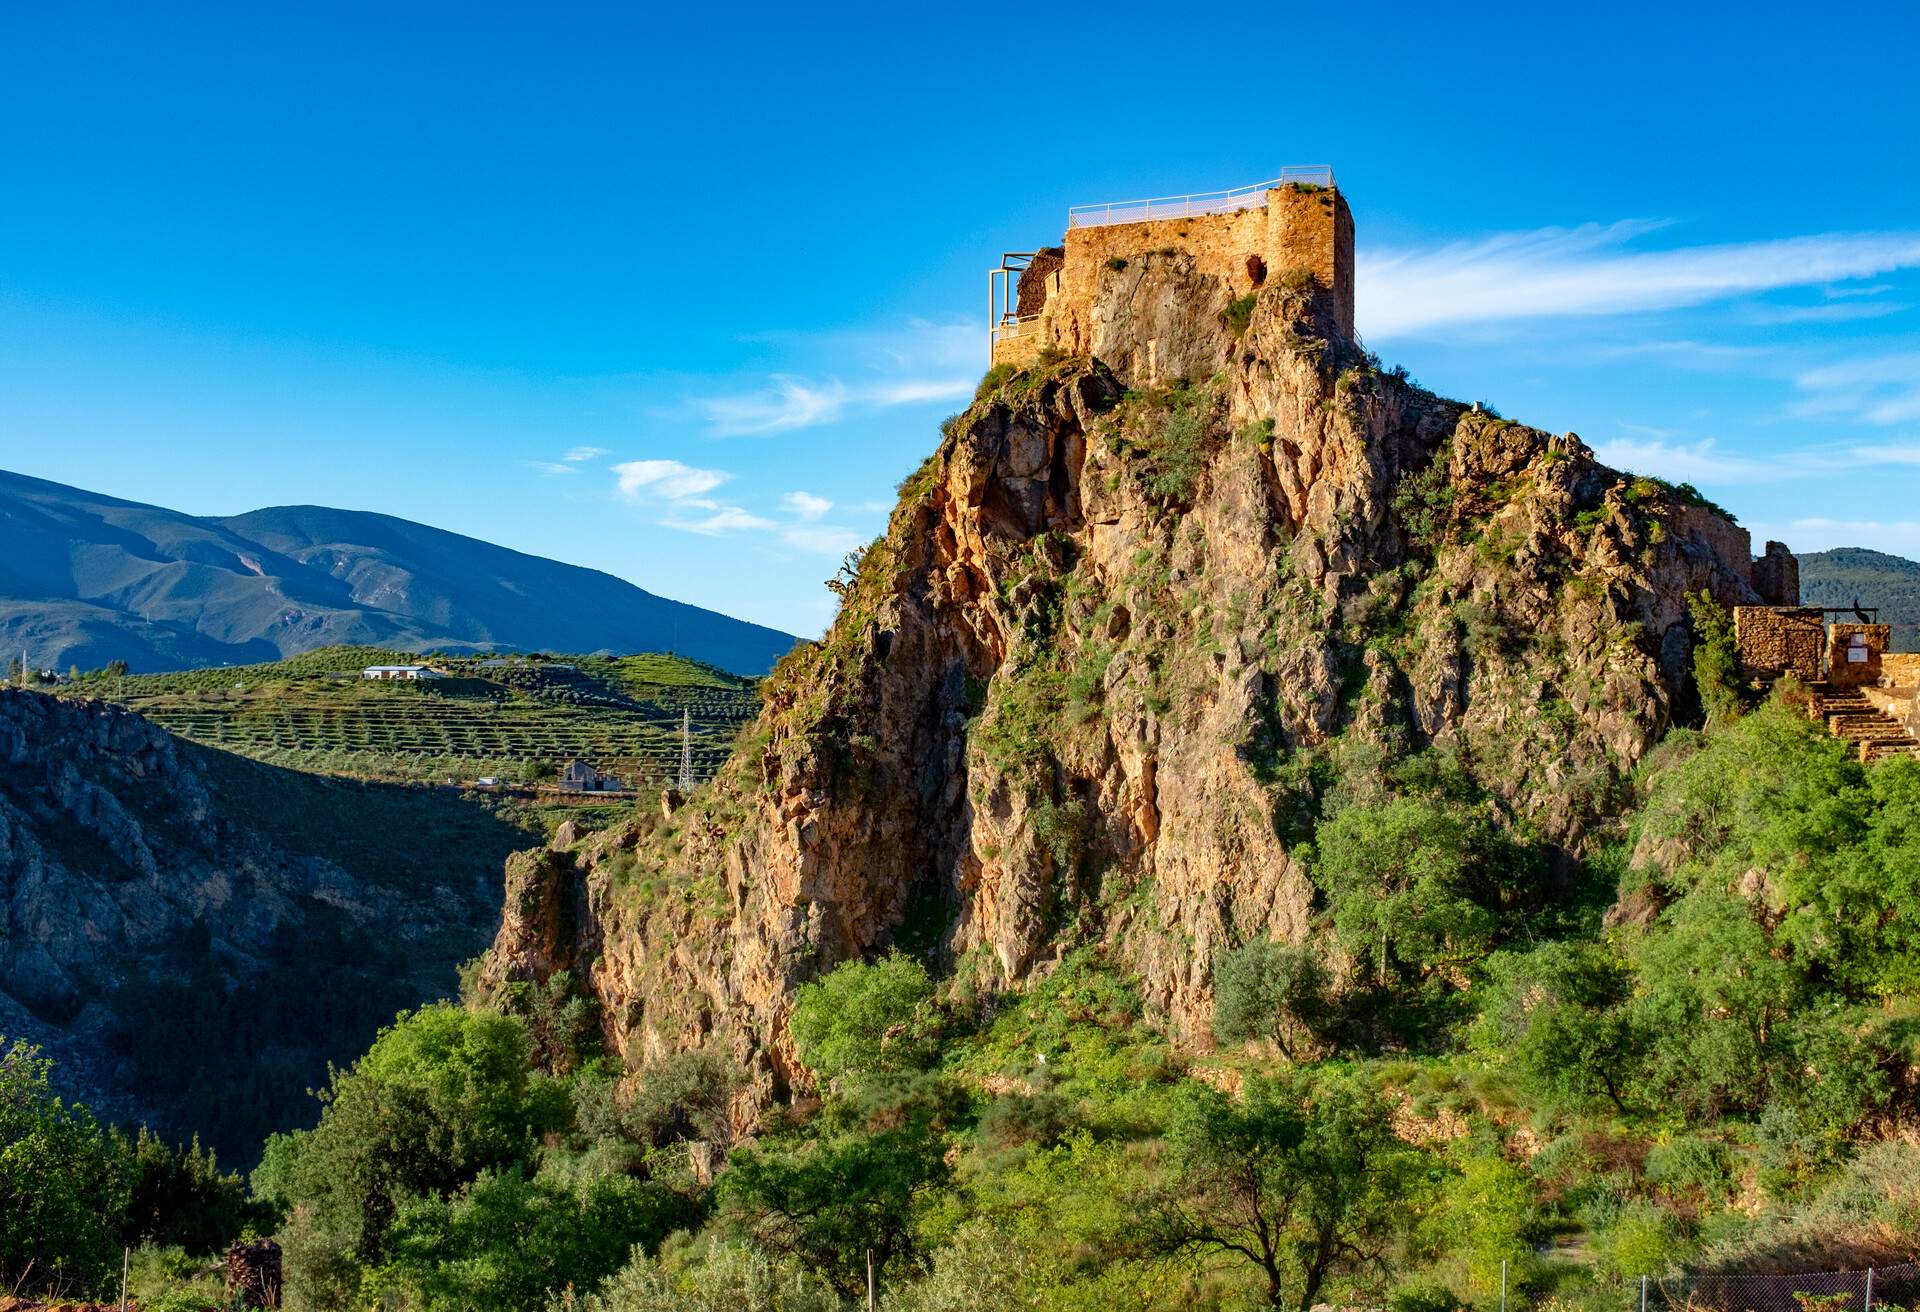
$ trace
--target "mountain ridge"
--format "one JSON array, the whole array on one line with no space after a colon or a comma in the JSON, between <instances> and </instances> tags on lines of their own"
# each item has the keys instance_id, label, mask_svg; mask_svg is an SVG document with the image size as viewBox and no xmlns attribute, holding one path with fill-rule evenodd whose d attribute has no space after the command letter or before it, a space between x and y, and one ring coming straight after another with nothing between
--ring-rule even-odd
<instances>
[{"instance_id":1,"label":"mountain ridge","mask_svg":"<svg viewBox=\"0 0 1920 1312\"><path fill-rule=\"evenodd\" d=\"M267 507L230 516L197 516L0 470L0 522L12 547L0 570L0 643L44 667L97 666L118 658L143 671L270 660L340 643L393 647L595 651L677 650L737 673L762 674L794 641L792 635L658 596L605 572L551 560L394 516L319 506Z\"/></svg>"},{"instance_id":2,"label":"mountain ridge","mask_svg":"<svg viewBox=\"0 0 1920 1312\"><path fill-rule=\"evenodd\" d=\"M1867 548L1845 547L1800 555L1802 601L1809 605L1878 607L1881 621L1890 625L1893 651L1920 651L1920 562Z\"/></svg>"}]
</instances>

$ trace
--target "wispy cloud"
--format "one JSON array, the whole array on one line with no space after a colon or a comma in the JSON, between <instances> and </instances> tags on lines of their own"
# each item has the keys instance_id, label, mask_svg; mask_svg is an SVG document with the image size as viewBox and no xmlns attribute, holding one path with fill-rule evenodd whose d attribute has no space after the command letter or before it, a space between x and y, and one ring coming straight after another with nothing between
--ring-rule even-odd
<instances>
[{"instance_id":1,"label":"wispy cloud","mask_svg":"<svg viewBox=\"0 0 1920 1312\"><path fill-rule=\"evenodd\" d=\"M852 414L961 400L971 395L981 362L984 336L976 323L909 320L897 326L822 331L760 333L748 340L772 344L787 358L787 367L726 387L696 392L687 406L713 437L767 436L833 424Z\"/></svg>"},{"instance_id":2,"label":"wispy cloud","mask_svg":"<svg viewBox=\"0 0 1920 1312\"><path fill-rule=\"evenodd\" d=\"M1920 444L1830 445L1792 449L1757 457L1725 451L1712 438L1689 443L1674 439L1679 435L1668 432L1652 436L1635 435L1595 443L1595 455L1602 463L1636 473L1651 474L1676 481L1726 486L1776 483L1881 466L1920 464ZM1634 432L1634 426L1621 424L1623 431Z\"/></svg>"},{"instance_id":3,"label":"wispy cloud","mask_svg":"<svg viewBox=\"0 0 1920 1312\"><path fill-rule=\"evenodd\" d=\"M1920 421L1920 350L1870 356L1804 370L1795 379L1796 385L1810 396L1794 408L1802 416L1842 415L1873 424L1890 424Z\"/></svg>"},{"instance_id":4,"label":"wispy cloud","mask_svg":"<svg viewBox=\"0 0 1920 1312\"><path fill-rule=\"evenodd\" d=\"M1850 448L1850 453L1863 463L1871 463L1905 465L1920 465L1920 442L1901 444L1863 445Z\"/></svg>"},{"instance_id":5,"label":"wispy cloud","mask_svg":"<svg viewBox=\"0 0 1920 1312\"><path fill-rule=\"evenodd\" d=\"M1723 452L1711 438L1687 445L1658 438L1625 438L1595 443L1594 454L1602 463L1623 470L1653 475L1679 482L1722 484L1746 484L1776 481L1787 473L1781 465Z\"/></svg>"},{"instance_id":6,"label":"wispy cloud","mask_svg":"<svg viewBox=\"0 0 1920 1312\"><path fill-rule=\"evenodd\" d=\"M662 522L668 527L709 536L717 536L734 532L771 530L778 527L774 521L752 514L737 506L717 506L711 513L691 519L670 517Z\"/></svg>"},{"instance_id":7,"label":"wispy cloud","mask_svg":"<svg viewBox=\"0 0 1920 1312\"><path fill-rule=\"evenodd\" d=\"M831 500L802 491L793 491L785 494L782 499L782 507L802 520L810 522L819 520L832 510L834 504Z\"/></svg>"},{"instance_id":8,"label":"wispy cloud","mask_svg":"<svg viewBox=\"0 0 1920 1312\"><path fill-rule=\"evenodd\" d=\"M767 387L742 394L702 397L696 404L703 411L713 432L722 436L765 435L829 423L839 418L847 402L847 388L835 380L819 384L792 375L775 375Z\"/></svg>"},{"instance_id":9,"label":"wispy cloud","mask_svg":"<svg viewBox=\"0 0 1920 1312\"><path fill-rule=\"evenodd\" d=\"M835 378L816 381L794 375L774 375L765 386L736 394L701 397L694 403L715 436L763 436L835 423L852 410L873 410L959 399L970 395L975 384L964 378L914 378L849 385Z\"/></svg>"},{"instance_id":10,"label":"wispy cloud","mask_svg":"<svg viewBox=\"0 0 1920 1312\"><path fill-rule=\"evenodd\" d=\"M653 508L660 526L705 537L754 536L776 546L811 554L838 556L852 549L861 539L854 531L822 522L834 507L831 500L801 491L787 492L781 499L782 514L780 518L758 513L740 505L716 500L710 494L734 478L729 471L695 467L671 458L621 462L610 467L615 477L615 495L629 502Z\"/></svg>"},{"instance_id":11,"label":"wispy cloud","mask_svg":"<svg viewBox=\"0 0 1920 1312\"><path fill-rule=\"evenodd\" d=\"M525 462L528 467L544 475L552 476L576 474L580 472L577 466L569 464L535 460Z\"/></svg>"},{"instance_id":12,"label":"wispy cloud","mask_svg":"<svg viewBox=\"0 0 1920 1312\"><path fill-rule=\"evenodd\" d=\"M572 463L581 463L593 461L609 453L608 449L595 446L576 446L569 450L563 457L564 461Z\"/></svg>"},{"instance_id":13,"label":"wispy cloud","mask_svg":"<svg viewBox=\"0 0 1920 1312\"><path fill-rule=\"evenodd\" d=\"M1904 311L1909 308L1905 303L1886 301L1838 301L1820 305L1757 305L1746 308L1741 317L1759 326L1774 326L1801 323L1826 323L1849 322L1880 318Z\"/></svg>"},{"instance_id":14,"label":"wispy cloud","mask_svg":"<svg viewBox=\"0 0 1920 1312\"><path fill-rule=\"evenodd\" d=\"M1920 266L1920 233L1827 234L1774 240L1649 251L1628 250L1628 243L1663 225L1642 220L1498 235L1426 249L1381 250L1361 255L1356 273L1361 328L1372 338L1385 338L1470 322L1614 314L1676 308L1775 289L1840 282Z\"/></svg>"},{"instance_id":15,"label":"wispy cloud","mask_svg":"<svg viewBox=\"0 0 1920 1312\"><path fill-rule=\"evenodd\" d=\"M618 495L630 500L656 498L675 503L697 502L706 494L730 480L732 475L724 471L698 468L670 459L650 459L618 463L612 466Z\"/></svg>"}]
</instances>

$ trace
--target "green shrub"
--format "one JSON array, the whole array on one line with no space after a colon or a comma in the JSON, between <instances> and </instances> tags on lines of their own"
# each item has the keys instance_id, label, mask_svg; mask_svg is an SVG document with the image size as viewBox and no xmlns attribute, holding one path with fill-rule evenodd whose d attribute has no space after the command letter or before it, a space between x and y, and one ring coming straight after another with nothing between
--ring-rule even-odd
<instances>
[{"instance_id":1,"label":"green shrub","mask_svg":"<svg viewBox=\"0 0 1920 1312\"><path fill-rule=\"evenodd\" d=\"M1230 301L1225 310L1225 322L1235 340L1245 335L1250 324L1253 313L1258 303L1258 293L1250 293Z\"/></svg>"},{"instance_id":2,"label":"green shrub","mask_svg":"<svg viewBox=\"0 0 1920 1312\"><path fill-rule=\"evenodd\" d=\"M892 951L871 965L857 961L843 962L824 977L801 988L795 998L790 1028L801 1060L811 1070L829 1081L862 1074L920 1069L930 1061L938 1028L932 984L923 963Z\"/></svg>"},{"instance_id":3,"label":"green shrub","mask_svg":"<svg viewBox=\"0 0 1920 1312\"><path fill-rule=\"evenodd\" d=\"M1456 1312L1463 1307L1462 1301L1445 1283L1430 1277L1418 1277L1397 1286L1388 1294L1387 1303L1392 1312Z\"/></svg>"},{"instance_id":4,"label":"green shrub","mask_svg":"<svg viewBox=\"0 0 1920 1312\"><path fill-rule=\"evenodd\" d=\"M1649 1183L1671 1194L1715 1198L1723 1193L1729 1182L1729 1164L1725 1146L1718 1142L1691 1135L1681 1135L1666 1142L1657 1144L1649 1151L1646 1164L1646 1176Z\"/></svg>"},{"instance_id":5,"label":"green shrub","mask_svg":"<svg viewBox=\"0 0 1920 1312\"><path fill-rule=\"evenodd\" d=\"M1734 639L1731 614L1706 591L1687 594L1694 632L1693 670L1701 701L1709 724L1723 723L1738 718L1747 708L1747 697L1740 683L1741 662Z\"/></svg>"},{"instance_id":6,"label":"green shrub","mask_svg":"<svg viewBox=\"0 0 1920 1312\"><path fill-rule=\"evenodd\" d=\"M1403 531L1416 548L1430 553L1443 543L1457 493L1449 480L1447 451L1443 448L1434 455L1424 467L1402 477L1396 486L1392 499L1392 509Z\"/></svg>"},{"instance_id":7,"label":"green shrub","mask_svg":"<svg viewBox=\"0 0 1920 1312\"><path fill-rule=\"evenodd\" d=\"M117 1224L128 1199L128 1165L85 1107L67 1104L53 1094L50 1083L52 1062L18 1040L0 1050L0 1287L85 1293L94 1290L119 1264Z\"/></svg>"},{"instance_id":8,"label":"green shrub","mask_svg":"<svg viewBox=\"0 0 1920 1312\"><path fill-rule=\"evenodd\" d=\"M1223 1042L1234 1043L1269 1038L1291 1053L1302 1033L1311 1036L1328 1017L1327 975L1316 951L1307 944L1290 944L1261 939L1220 954L1214 969L1214 1035Z\"/></svg>"}]
</instances>

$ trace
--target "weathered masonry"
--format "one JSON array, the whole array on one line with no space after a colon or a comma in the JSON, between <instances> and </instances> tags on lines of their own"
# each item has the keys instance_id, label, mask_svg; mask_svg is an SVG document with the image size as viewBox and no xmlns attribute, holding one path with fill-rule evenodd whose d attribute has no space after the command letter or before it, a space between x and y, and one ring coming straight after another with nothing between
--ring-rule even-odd
<instances>
[{"instance_id":1,"label":"weathered masonry","mask_svg":"<svg viewBox=\"0 0 1920 1312\"><path fill-rule=\"evenodd\" d=\"M1736 606L1733 610L1736 646L1747 673L1767 683L1790 674L1806 685L1808 716L1825 724L1830 733L1853 744L1864 762L1894 755L1920 755L1920 705L1915 685L1920 679L1920 658L1889 653L1890 627L1869 610L1790 606Z\"/></svg>"},{"instance_id":2,"label":"weathered masonry","mask_svg":"<svg viewBox=\"0 0 1920 1312\"><path fill-rule=\"evenodd\" d=\"M1337 334L1350 339L1354 332L1354 229L1350 210L1334 184L1330 167L1286 168L1277 179L1223 192L1077 207L1070 212L1063 246L1008 253L989 274L991 364L1027 365L1048 348L1068 354L1095 354L1106 319L1133 309L1125 291L1130 271L1135 282L1149 260L1184 260L1195 275L1213 278L1235 298L1278 280L1310 282Z\"/></svg>"}]
</instances>

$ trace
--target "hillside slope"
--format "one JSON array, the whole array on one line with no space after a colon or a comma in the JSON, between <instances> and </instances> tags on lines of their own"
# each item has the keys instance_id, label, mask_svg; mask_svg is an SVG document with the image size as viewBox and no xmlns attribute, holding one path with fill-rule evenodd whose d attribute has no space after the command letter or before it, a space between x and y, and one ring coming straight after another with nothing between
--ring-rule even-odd
<instances>
[{"instance_id":1,"label":"hillside slope","mask_svg":"<svg viewBox=\"0 0 1920 1312\"><path fill-rule=\"evenodd\" d=\"M640 787L663 785L681 773L683 722L691 733L691 773L707 779L725 758L741 725L759 709L754 681L685 659L656 653L614 657L435 658L436 669L451 677L421 682L362 679L365 666L406 661L406 654L373 647L327 647L273 663L142 675L88 674L77 689L126 706L180 736L269 763L330 774L429 783L494 776L521 784L551 780L570 759L581 758Z\"/></svg>"},{"instance_id":2,"label":"hillside slope","mask_svg":"<svg viewBox=\"0 0 1920 1312\"><path fill-rule=\"evenodd\" d=\"M573 972L601 1002L609 1046L636 1069L672 1050L717 1044L756 1076L740 1110L806 1081L785 1026L796 987L838 961L904 943L980 994L1027 987L1078 945L1098 945L1139 979L1150 1017L1182 1041L1205 1042L1218 954L1257 937L1301 940L1313 926L1316 892L1303 856L1329 791L1391 788L1390 763L1430 748L1503 826L1562 867L1617 810L1627 772L1691 704L1689 590L1752 602L1746 534L1658 483L1601 467L1585 446L1435 397L1358 353L1296 282L1230 304L1233 289L1176 251L1106 261L1097 274L1090 356L1048 358L1022 374L997 369L906 485L885 537L866 551L826 640L795 651L764 685L765 711L710 791L664 826L652 818L514 868L488 980Z\"/></svg>"},{"instance_id":3,"label":"hillside slope","mask_svg":"<svg viewBox=\"0 0 1920 1312\"><path fill-rule=\"evenodd\" d=\"M1893 627L1891 637L1894 651L1920 652L1920 562L1863 548L1839 548L1800 556L1802 599L1807 605L1878 607L1881 621Z\"/></svg>"},{"instance_id":4,"label":"hillside slope","mask_svg":"<svg viewBox=\"0 0 1920 1312\"><path fill-rule=\"evenodd\" d=\"M312 507L266 509L224 519L191 516L0 471L0 528L10 549L0 565L0 646L28 650L35 665L93 667L121 658L140 671L263 661L344 642L420 650L437 647L638 651L670 649L745 675L762 673L792 645L792 636L653 595L609 574L532 556L390 516Z\"/></svg>"},{"instance_id":5,"label":"hillside slope","mask_svg":"<svg viewBox=\"0 0 1920 1312\"><path fill-rule=\"evenodd\" d=\"M37 1042L58 1058L67 1089L110 1117L147 1122L181 1136L197 1132L234 1164L248 1160L266 1131L310 1120L315 1109L305 1093L403 1007L455 991L455 967L482 947L499 911L501 862L527 835L452 794L319 779L197 747L122 709L0 689L0 1034Z\"/></svg>"}]
</instances>

